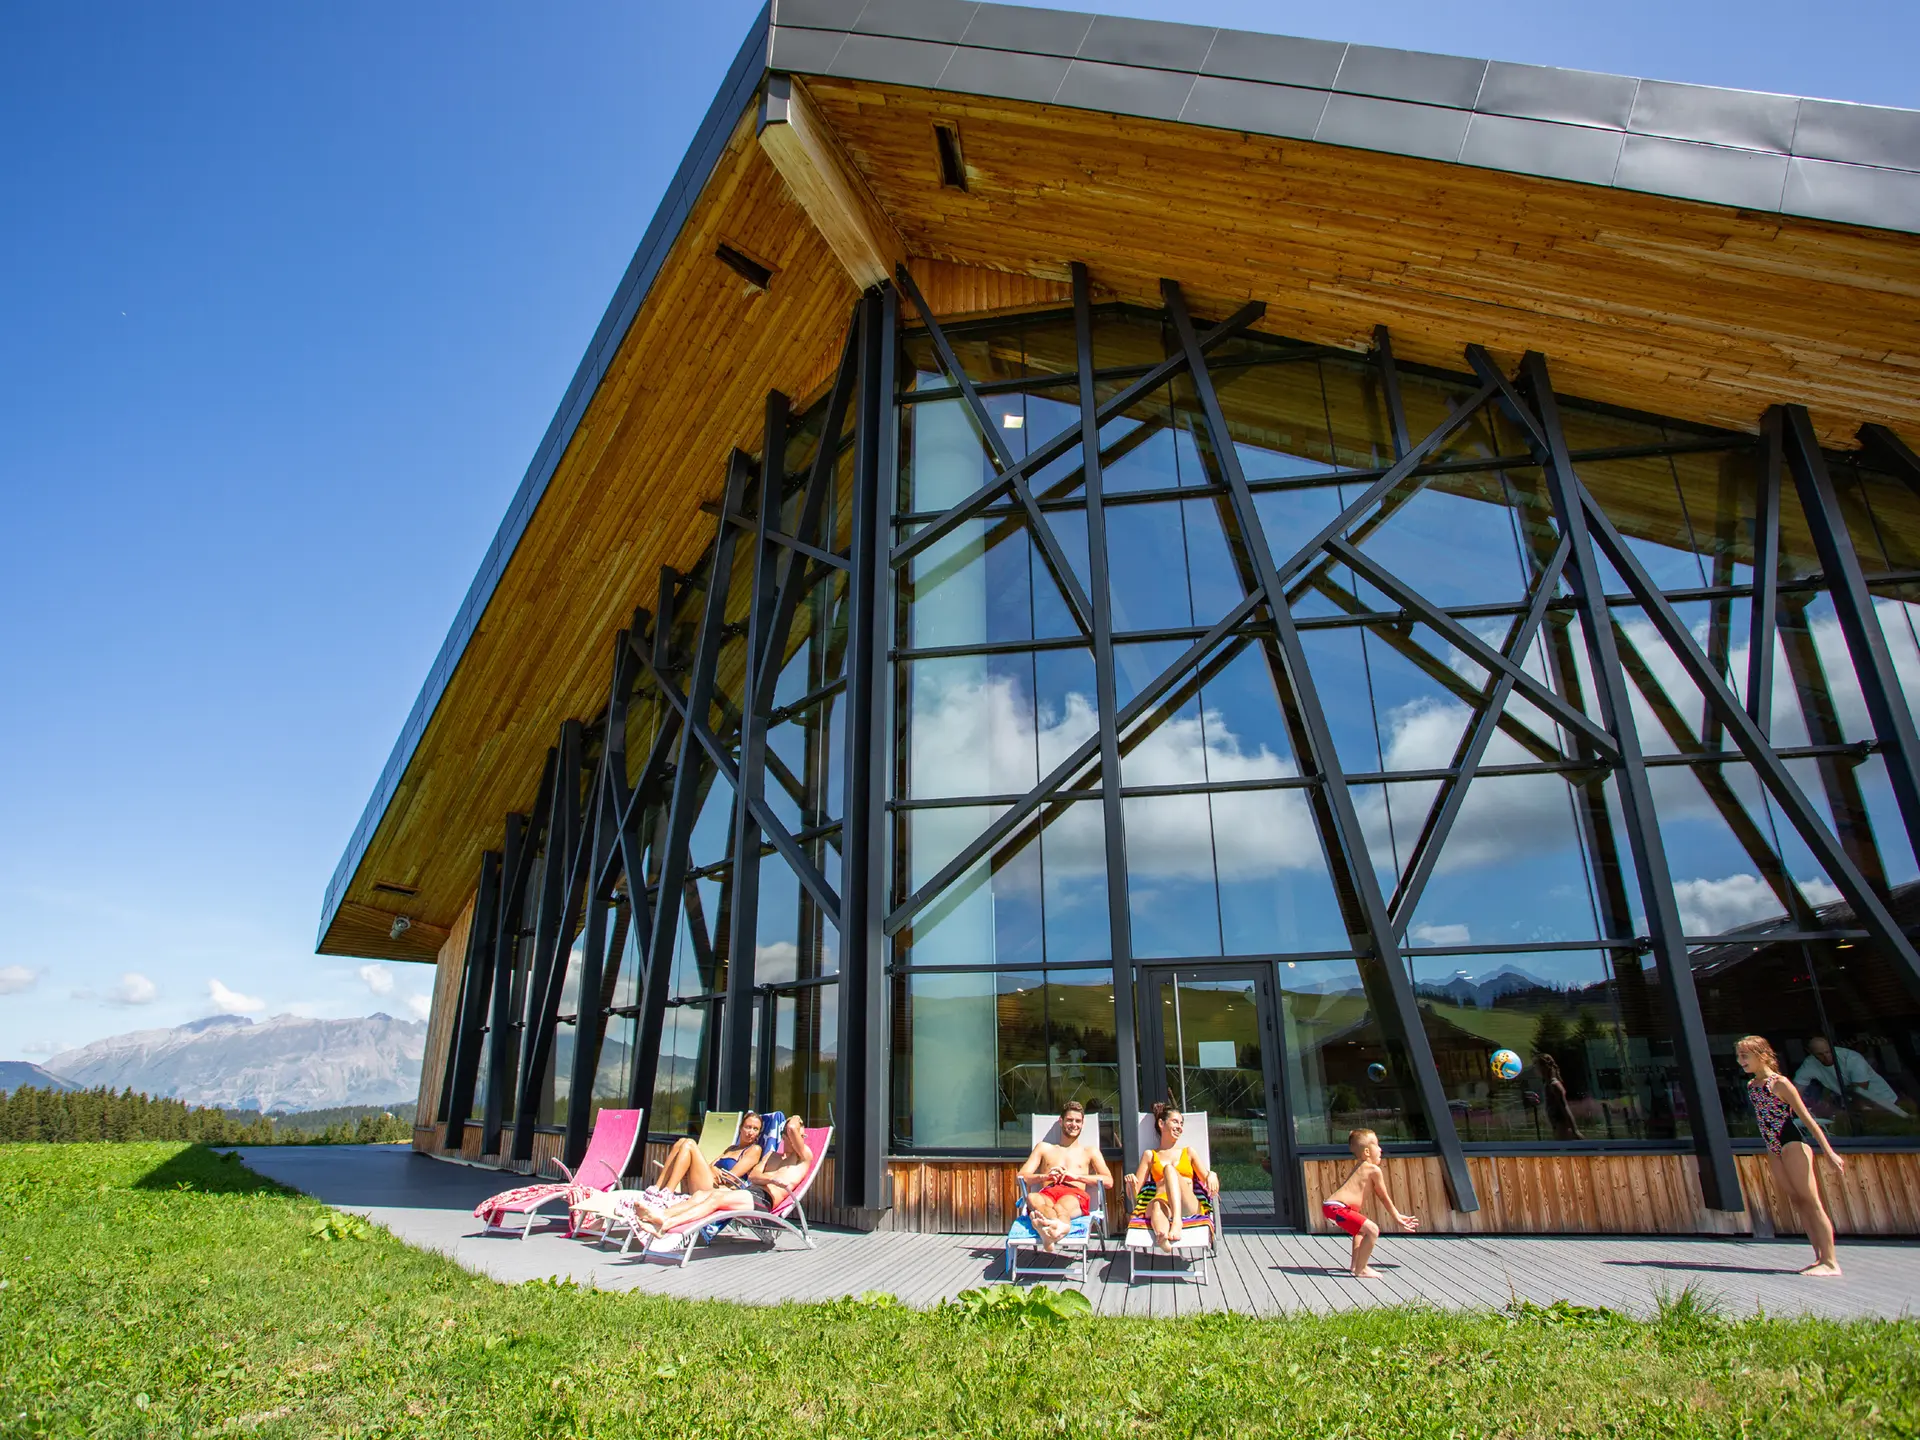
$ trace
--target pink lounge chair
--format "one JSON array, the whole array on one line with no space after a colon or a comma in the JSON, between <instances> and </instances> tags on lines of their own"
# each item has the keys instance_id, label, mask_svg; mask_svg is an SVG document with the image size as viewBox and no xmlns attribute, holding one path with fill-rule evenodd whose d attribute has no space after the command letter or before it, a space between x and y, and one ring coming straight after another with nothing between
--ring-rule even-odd
<instances>
[{"instance_id":1,"label":"pink lounge chair","mask_svg":"<svg viewBox=\"0 0 1920 1440\"><path fill-rule=\"evenodd\" d=\"M597 1116L591 1142L577 1172L558 1161L553 1162L565 1177L563 1182L536 1182L498 1193L477 1206L473 1213L489 1231L513 1233L514 1227L504 1221L513 1214L525 1217L517 1234L524 1240L537 1214L555 1203L567 1208L586 1193L617 1188L641 1136L642 1110L602 1109Z\"/></svg>"},{"instance_id":2,"label":"pink lounge chair","mask_svg":"<svg viewBox=\"0 0 1920 1440\"><path fill-rule=\"evenodd\" d=\"M803 1200L823 1166L833 1127L808 1127L805 1137L813 1159L796 1185L780 1203L769 1210L754 1209L719 1212L688 1221L667 1231L665 1236L647 1241L646 1254L668 1254L669 1247L677 1248L679 1264L684 1266L697 1246L709 1243L718 1232L729 1226L740 1225L766 1228L769 1245L777 1247L777 1233L782 1230L799 1237L808 1248L814 1248L803 1209ZM630 1231L621 1249L624 1254L638 1230Z\"/></svg>"}]
</instances>

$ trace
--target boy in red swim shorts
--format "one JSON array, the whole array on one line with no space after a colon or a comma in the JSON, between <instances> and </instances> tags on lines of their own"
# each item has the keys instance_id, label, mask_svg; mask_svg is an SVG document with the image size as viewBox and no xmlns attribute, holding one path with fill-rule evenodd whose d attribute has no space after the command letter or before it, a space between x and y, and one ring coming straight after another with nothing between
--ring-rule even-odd
<instances>
[{"instance_id":1,"label":"boy in red swim shorts","mask_svg":"<svg viewBox=\"0 0 1920 1440\"><path fill-rule=\"evenodd\" d=\"M1398 1210L1386 1188L1381 1163L1382 1151L1375 1131L1360 1128L1349 1133L1349 1148L1359 1162L1343 1184L1323 1202L1323 1214L1334 1225L1352 1238L1350 1269L1356 1279L1381 1279L1368 1263L1380 1233L1380 1227L1361 1211L1370 1195L1380 1201L1403 1232L1416 1232L1419 1220Z\"/></svg>"},{"instance_id":2,"label":"boy in red swim shorts","mask_svg":"<svg viewBox=\"0 0 1920 1440\"><path fill-rule=\"evenodd\" d=\"M1111 1187L1114 1178L1099 1151L1082 1140L1086 1111L1079 1101L1069 1101L1060 1114L1061 1145L1043 1141L1035 1147L1018 1174L1031 1181L1044 1177L1043 1188L1028 1190L1028 1209L1031 1222L1044 1250L1051 1252L1076 1218L1090 1214L1088 1181L1095 1176Z\"/></svg>"}]
</instances>

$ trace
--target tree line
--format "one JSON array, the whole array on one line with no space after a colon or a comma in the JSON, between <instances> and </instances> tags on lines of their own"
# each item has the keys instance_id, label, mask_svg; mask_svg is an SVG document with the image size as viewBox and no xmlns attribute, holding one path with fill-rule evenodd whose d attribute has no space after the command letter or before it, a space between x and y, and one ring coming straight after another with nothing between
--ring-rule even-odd
<instances>
[{"instance_id":1,"label":"tree line","mask_svg":"<svg viewBox=\"0 0 1920 1440\"><path fill-rule=\"evenodd\" d=\"M57 1143L177 1140L200 1143L240 1145L393 1143L411 1140L411 1106L398 1107L403 1114L350 1107L278 1118L251 1111L235 1113L126 1090L116 1092L106 1087L63 1092L24 1086L0 1097L0 1141Z\"/></svg>"}]
</instances>

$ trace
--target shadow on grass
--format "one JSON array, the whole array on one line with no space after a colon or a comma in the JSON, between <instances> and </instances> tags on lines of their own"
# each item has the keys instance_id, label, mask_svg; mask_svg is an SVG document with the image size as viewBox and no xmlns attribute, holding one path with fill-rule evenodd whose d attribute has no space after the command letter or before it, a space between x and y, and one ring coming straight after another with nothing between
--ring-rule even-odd
<instances>
[{"instance_id":1,"label":"shadow on grass","mask_svg":"<svg viewBox=\"0 0 1920 1440\"><path fill-rule=\"evenodd\" d=\"M256 1194L293 1195L297 1192L251 1171L233 1153L219 1154L197 1143L184 1149L134 1182L133 1189L153 1191L173 1191L206 1194Z\"/></svg>"}]
</instances>

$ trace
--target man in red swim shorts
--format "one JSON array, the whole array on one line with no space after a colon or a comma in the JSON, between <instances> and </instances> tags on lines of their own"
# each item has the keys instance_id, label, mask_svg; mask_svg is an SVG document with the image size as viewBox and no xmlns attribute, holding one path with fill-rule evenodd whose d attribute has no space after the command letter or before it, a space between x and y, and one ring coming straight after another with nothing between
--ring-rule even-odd
<instances>
[{"instance_id":1,"label":"man in red swim shorts","mask_svg":"<svg viewBox=\"0 0 1920 1440\"><path fill-rule=\"evenodd\" d=\"M1091 1213L1087 1182L1097 1177L1110 1187L1114 1182L1108 1166L1098 1150L1082 1141L1086 1113L1080 1101L1069 1101L1060 1114L1061 1145L1043 1141L1035 1147L1019 1173L1030 1182L1045 1177L1042 1189L1029 1189L1028 1206L1030 1219L1044 1250L1051 1251L1066 1234L1073 1220Z\"/></svg>"}]
</instances>

